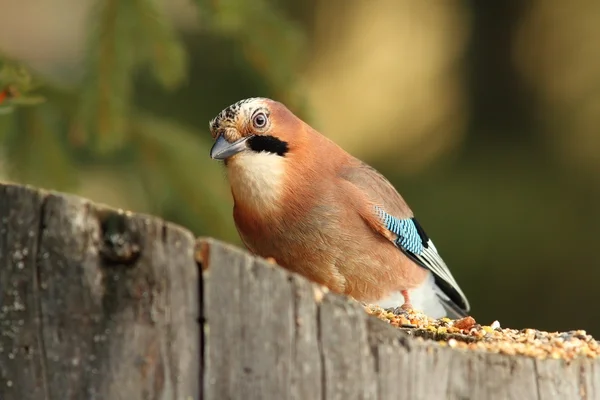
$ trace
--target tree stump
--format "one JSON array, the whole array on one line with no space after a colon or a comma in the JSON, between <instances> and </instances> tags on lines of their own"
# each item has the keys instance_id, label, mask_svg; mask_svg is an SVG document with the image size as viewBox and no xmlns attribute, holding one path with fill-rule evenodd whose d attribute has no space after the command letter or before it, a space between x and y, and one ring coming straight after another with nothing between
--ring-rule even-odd
<instances>
[{"instance_id":1,"label":"tree stump","mask_svg":"<svg viewBox=\"0 0 600 400\"><path fill-rule=\"evenodd\" d=\"M197 399L199 391L200 364L198 272L193 256L194 238L189 232L153 217L126 213L97 205L77 197L40 191L16 185L1 185L0 190L0 400L79 399Z\"/></svg>"},{"instance_id":2,"label":"tree stump","mask_svg":"<svg viewBox=\"0 0 600 400\"><path fill-rule=\"evenodd\" d=\"M598 359L580 358L570 361L515 356L457 349L441 346L434 341L417 339L367 314L359 304L330 293L324 293L304 279L235 248L210 239L202 239L204 288L204 317L207 322L204 357L204 393L207 399L386 399L446 399L501 400L600 399L600 363Z\"/></svg>"},{"instance_id":3,"label":"tree stump","mask_svg":"<svg viewBox=\"0 0 600 400\"><path fill-rule=\"evenodd\" d=\"M0 185L0 400L43 399L167 399L171 400L284 399L433 399L600 399L600 365L596 358L579 358L570 361L514 356L452 348L411 336L368 314L360 304L329 292L297 275L239 249L209 238L194 239L190 232L154 217L121 212L77 197L13 185Z\"/></svg>"}]
</instances>

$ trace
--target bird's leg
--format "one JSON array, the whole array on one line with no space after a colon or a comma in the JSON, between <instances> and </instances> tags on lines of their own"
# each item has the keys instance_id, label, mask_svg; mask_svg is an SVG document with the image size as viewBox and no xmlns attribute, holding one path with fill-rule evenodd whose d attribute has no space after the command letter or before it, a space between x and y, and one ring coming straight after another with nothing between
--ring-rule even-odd
<instances>
[{"instance_id":1,"label":"bird's leg","mask_svg":"<svg viewBox=\"0 0 600 400\"><path fill-rule=\"evenodd\" d=\"M392 312L394 314L400 316L400 315L404 315L406 316L411 309L412 311L412 305L410 302L410 298L409 294L407 290L401 290L400 292L402 295L404 299L404 303L399 307L394 307L386 309L386 311Z\"/></svg>"},{"instance_id":2,"label":"bird's leg","mask_svg":"<svg viewBox=\"0 0 600 400\"><path fill-rule=\"evenodd\" d=\"M401 307L402 309L407 311L412 309L412 306L410 302L410 297L408 291L409 290L402 290L401 293L404 299L404 302L402 306Z\"/></svg>"}]
</instances>

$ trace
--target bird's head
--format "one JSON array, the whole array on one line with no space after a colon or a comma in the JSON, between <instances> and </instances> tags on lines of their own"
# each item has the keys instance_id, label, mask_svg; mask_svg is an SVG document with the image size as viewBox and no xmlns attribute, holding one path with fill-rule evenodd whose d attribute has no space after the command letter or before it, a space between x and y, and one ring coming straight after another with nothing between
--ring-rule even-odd
<instances>
[{"instance_id":1,"label":"bird's head","mask_svg":"<svg viewBox=\"0 0 600 400\"><path fill-rule=\"evenodd\" d=\"M238 102L224 109L209 124L212 137L216 140L210 151L211 158L224 161L234 198L237 204L262 213L266 210L283 210L282 204L286 203L285 199L298 195L304 182L310 181L314 175L311 171L316 171L315 164L318 157L314 157L315 152L311 149L319 146L318 135L306 124L281 103L265 98L249 98Z\"/></svg>"},{"instance_id":2,"label":"bird's head","mask_svg":"<svg viewBox=\"0 0 600 400\"><path fill-rule=\"evenodd\" d=\"M231 105L220 112L209 124L211 135L216 141L211 150L210 155L212 159L227 160L241 153L248 155L255 153L265 153L284 158L290 150L290 141L297 127L293 124L300 122L283 104L267 98L248 98Z\"/></svg>"}]
</instances>

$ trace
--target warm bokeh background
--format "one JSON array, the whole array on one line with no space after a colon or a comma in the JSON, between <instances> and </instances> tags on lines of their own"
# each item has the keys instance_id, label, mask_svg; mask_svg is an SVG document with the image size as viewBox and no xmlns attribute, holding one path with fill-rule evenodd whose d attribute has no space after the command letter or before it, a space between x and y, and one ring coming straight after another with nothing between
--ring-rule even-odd
<instances>
[{"instance_id":1,"label":"warm bokeh background","mask_svg":"<svg viewBox=\"0 0 600 400\"><path fill-rule=\"evenodd\" d=\"M226 106L244 97L263 96L277 98L343 147L381 170L407 198L471 301L475 318L487 324L498 318L503 326L552 330L585 329L600 337L596 308L600 303L600 206L600 2L545 0L490 2L470 2L454 0L403 1L293 0L161 0L30 0L21 2L2 0L0 32L1 88L18 89L21 94L0 103L0 179L76 193L113 206L160 215L192 229L196 235L209 235L240 244L231 219L231 201L222 166L209 159L208 120ZM33 88L21 66L41 85ZM45 96L46 102L35 105L36 95Z\"/></svg>"}]
</instances>

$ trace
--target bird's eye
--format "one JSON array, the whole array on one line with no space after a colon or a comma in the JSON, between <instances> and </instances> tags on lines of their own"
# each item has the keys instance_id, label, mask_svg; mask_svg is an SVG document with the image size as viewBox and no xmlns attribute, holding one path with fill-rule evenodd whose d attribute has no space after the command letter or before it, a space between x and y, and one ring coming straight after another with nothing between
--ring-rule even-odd
<instances>
[{"instance_id":1,"label":"bird's eye","mask_svg":"<svg viewBox=\"0 0 600 400\"><path fill-rule=\"evenodd\" d=\"M254 127L258 129L261 129L265 127L267 123L267 117L264 113L260 112L253 116L252 121Z\"/></svg>"}]
</instances>

